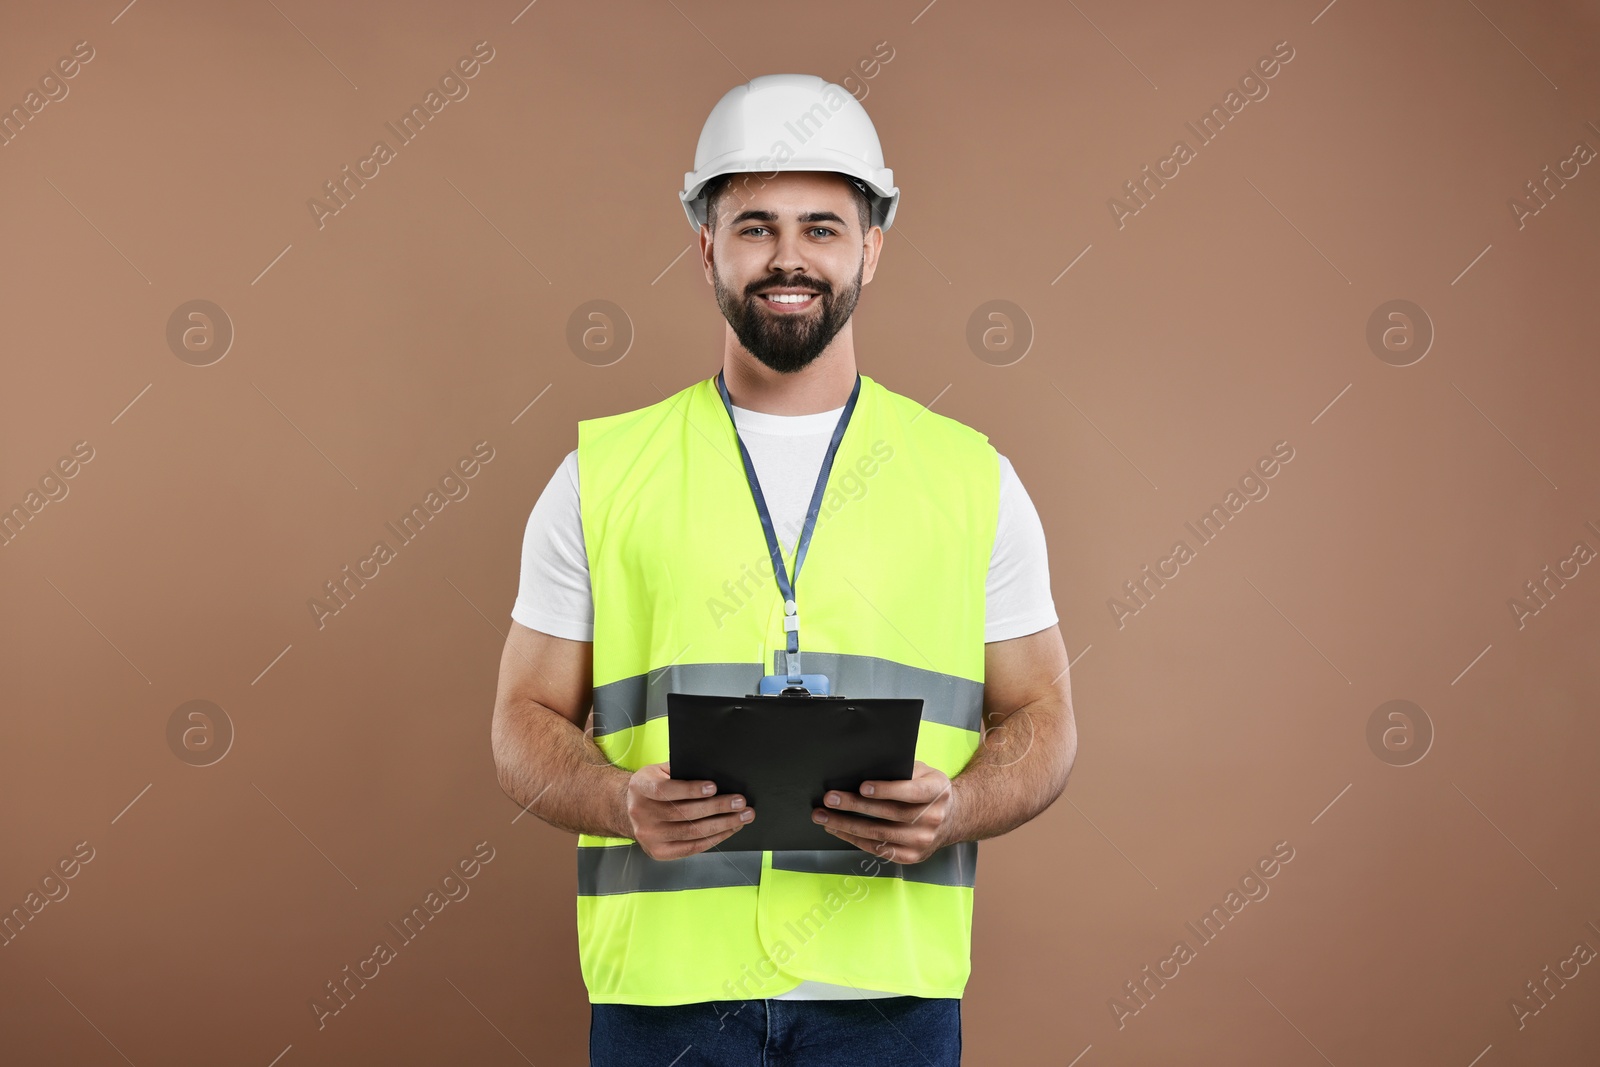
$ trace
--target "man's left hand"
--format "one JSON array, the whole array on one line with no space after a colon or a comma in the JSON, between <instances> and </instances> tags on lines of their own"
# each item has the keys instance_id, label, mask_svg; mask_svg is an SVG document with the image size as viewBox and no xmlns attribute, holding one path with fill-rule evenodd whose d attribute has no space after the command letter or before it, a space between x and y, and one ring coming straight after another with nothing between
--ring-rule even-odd
<instances>
[{"instance_id":1,"label":"man's left hand","mask_svg":"<svg viewBox=\"0 0 1600 1067\"><path fill-rule=\"evenodd\" d=\"M915 762L911 780L863 781L860 793L831 789L824 797L824 808L813 809L813 818L829 832L887 862L920 863L949 842L952 827L953 789L949 776L919 760Z\"/></svg>"}]
</instances>

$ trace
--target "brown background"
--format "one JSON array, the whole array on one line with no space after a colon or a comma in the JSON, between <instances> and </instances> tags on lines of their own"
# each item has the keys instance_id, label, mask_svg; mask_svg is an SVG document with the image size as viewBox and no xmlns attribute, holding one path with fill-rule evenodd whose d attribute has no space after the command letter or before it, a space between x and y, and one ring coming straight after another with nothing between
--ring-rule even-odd
<instances>
[{"instance_id":1,"label":"brown background","mask_svg":"<svg viewBox=\"0 0 1600 1067\"><path fill-rule=\"evenodd\" d=\"M856 76L904 197L855 327L863 371L991 435L1039 505L1073 678L1082 749L1066 795L1030 826L982 846L972 979L963 1011L970 1064L1575 1064L1600 1058L1600 969L1590 964L1520 1029L1508 1002L1581 941L1600 949L1595 756L1600 567L1588 565L1520 629L1507 602L1581 540L1600 550L1594 309L1600 163L1590 163L1521 228L1507 202L1582 142L1600 147L1600 16L1580 3L1232 4L643 4L210 3L7 5L0 22L0 100L9 108L82 39L96 55L0 154L4 420L0 504L13 506L81 439L95 456L0 554L5 633L0 905L16 907L80 840L95 856L0 954L0 1033L8 1063L580 1063L589 1019L575 949L573 839L525 815L495 785L488 723L527 513L586 418L646 405L716 370L723 329L675 196L707 112L723 91L762 72ZM425 532L320 630L306 604L481 439L496 455ZM1123 627L1107 604L1281 439L1296 450L1269 488ZM1269 889L1121 1028L1107 1004L1281 840L1296 850ZM496 851L470 887L320 1031L309 1003L482 840ZM306 203L482 40L495 57L339 214L319 229ZM1120 230L1106 203L1283 40L1295 58ZM1394 298L1421 305L1437 336L1420 362L1393 367L1366 343L1368 317ZM224 359L194 367L167 345L167 320L193 298L219 304L237 334ZM196 768L167 740L174 709L199 698L220 706L236 734L223 760ZM980 358L965 340L969 317L994 298L1022 307L1034 338L1020 362ZM619 362L568 348L568 317L595 298L623 308L632 344ZM1424 758L1368 747L1368 719L1395 699L1415 702L1435 735ZM893 58L860 77L880 41Z\"/></svg>"}]
</instances>

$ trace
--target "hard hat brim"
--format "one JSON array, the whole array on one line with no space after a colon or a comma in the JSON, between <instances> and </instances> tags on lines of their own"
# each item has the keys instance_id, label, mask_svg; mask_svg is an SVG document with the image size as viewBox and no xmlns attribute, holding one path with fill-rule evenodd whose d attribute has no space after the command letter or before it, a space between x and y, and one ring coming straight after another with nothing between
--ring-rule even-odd
<instances>
[{"instance_id":1,"label":"hard hat brim","mask_svg":"<svg viewBox=\"0 0 1600 1067\"><path fill-rule=\"evenodd\" d=\"M770 177L783 172L816 171L837 173L857 180L866 186L870 194L872 223L885 231L889 229L898 206L899 190L893 183L892 168L870 168L849 157L831 158L831 154L796 157L758 169L742 163L730 163L719 165L719 161L712 161L699 170L685 173L685 188L679 195L690 227L697 233L705 221L704 187L713 179L728 174L750 174Z\"/></svg>"}]
</instances>

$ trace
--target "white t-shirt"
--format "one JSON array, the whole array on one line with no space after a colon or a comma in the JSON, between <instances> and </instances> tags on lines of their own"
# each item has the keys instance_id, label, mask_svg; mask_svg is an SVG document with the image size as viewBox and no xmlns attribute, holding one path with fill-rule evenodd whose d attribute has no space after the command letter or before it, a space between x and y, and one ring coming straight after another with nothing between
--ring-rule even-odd
<instances>
[{"instance_id":1,"label":"white t-shirt","mask_svg":"<svg viewBox=\"0 0 1600 1067\"><path fill-rule=\"evenodd\" d=\"M593 641L593 604L581 520L576 449L567 455L532 508L524 534L519 589L511 614L515 622L550 635L585 642ZM1058 623L1050 587L1045 535L1035 507L1008 459L1001 454L997 532L986 583L986 643L1029 635ZM797 540L831 436L844 408L793 417L760 412L733 406L734 422L753 463L781 546L787 556ZM894 996L898 994L806 981L781 999L835 999ZM752 505L751 523L758 522Z\"/></svg>"}]
</instances>

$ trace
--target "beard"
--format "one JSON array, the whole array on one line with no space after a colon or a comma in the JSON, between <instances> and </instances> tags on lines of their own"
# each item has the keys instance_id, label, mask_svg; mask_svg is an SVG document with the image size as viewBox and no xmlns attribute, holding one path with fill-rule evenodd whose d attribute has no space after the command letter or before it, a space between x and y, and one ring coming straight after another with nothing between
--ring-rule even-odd
<instances>
[{"instance_id":1,"label":"beard","mask_svg":"<svg viewBox=\"0 0 1600 1067\"><path fill-rule=\"evenodd\" d=\"M805 368L820 355L849 320L858 302L863 274L864 260L850 284L837 294L827 283L807 277L772 277L752 284L744 294L738 296L724 284L722 277L713 264L714 289L719 307L743 347L764 365L779 373L792 374ZM775 312L757 304L765 302L755 292L774 286L787 286L811 289L819 293L814 306L803 312Z\"/></svg>"}]
</instances>

